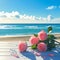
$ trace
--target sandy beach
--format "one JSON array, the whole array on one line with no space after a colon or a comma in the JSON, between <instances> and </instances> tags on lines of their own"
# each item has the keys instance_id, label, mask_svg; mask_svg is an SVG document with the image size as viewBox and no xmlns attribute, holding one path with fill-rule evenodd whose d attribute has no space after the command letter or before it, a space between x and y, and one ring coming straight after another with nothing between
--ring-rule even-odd
<instances>
[{"instance_id":1,"label":"sandy beach","mask_svg":"<svg viewBox=\"0 0 60 60\"><path fill-rule=\"evenodd\" d=\"M18 43L21 41L26 41L26 42L30 40L28 39L32 36L31 35L29 36L3 36L1 37L0 35L0 60L11 60L9 59L15 60L19 60L15 58L17 57L11 56L10 49L15 49L18 53ZM56 38L57 37L59 38L55 39L60 42L60 37L59 39L60 35L60 34L54 34ZM19 55L21 60L27 60L25 59L29 60L30 59L24 58L24 56L21 57L19 53L17 54ZM37 60L41 59L41 56L39 59L36 57ZM29 44L29 43L28 42L28 44ZM29 52L29 54L30 54L30 53ZM49 53L48 52L48 54L49 54Z\"/></svg>"},{"instance_id":2,"label":"sandy beach","mask_svg":"<svg viewBox=\"0 0 60 60\"><path fill-rule=\"evenodd\" d=\"M14 36L16 37L12 36L14 37L0 37L0 41L4 42L8 42L19 41L28 41L30 37L31 36L19 36L21 37L17 36L18 37Z\"/></svg>"},{"instance_id":3,"label":"sandy beach","mask_svg":"<svg viewBox=\"0 0 60 60\"><path fill-rule=\"evenodd\" d=\"M0 35L0 41L4 42L8 42L19 41L28 41L29 39L32 35L28 35L30 36L26 35L22 36L24 35L20 36L3 36L1 37ZM55 38L56 37L58 38L56 40L60 42L60 34L54 34Z\"/></svg>"}]
</instances>

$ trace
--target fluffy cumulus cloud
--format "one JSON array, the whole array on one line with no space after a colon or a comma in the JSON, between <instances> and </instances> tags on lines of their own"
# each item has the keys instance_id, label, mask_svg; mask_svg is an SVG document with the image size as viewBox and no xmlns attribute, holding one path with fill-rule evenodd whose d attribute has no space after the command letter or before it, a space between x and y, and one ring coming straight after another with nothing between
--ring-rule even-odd
<instances>
[{"instance_id":1,"label":"fluffy cumulus cloud","mask_svg":"<svg viewBox=\"0 0 60 60\"><path fill-rule=\"evenodd\" d=\"M10 12L6 12L2 11L1 13L0 11L0 18L7 18L11 19L15 18L25 20L29 19L29 20L33 19L31 20L35 20L35 16L29 16L25 14L21 15L20 13L16 11L14 12L15 11Z\"/></svg>"},{"instance_id":2,"label":"fluffy cumulus cloud","mask_svg":"<svg viewBox=\"0 0 60 60\"><path fill-rule=\"evenodd\" d=\"M60 8L60 4L59 6L57 6L51 5L53 6L49 6L45 9L49 10L56 9L56 8Z\"/></svg>"},{"instance_id":3,"label":"fluffy cumulus cloud","mask_svg":"<svg viewBox=\"0 0 60 60\"><path fill-rule=\"evenodd\" d=\"M48 15L47 18L48 21L50 21L55 18L51 15Z\"/></svg>"},{"instance_id":4,"label":"fluffy cumulus cloud","mask_svg":"<svg viewBox=\"0 0 60 60\"><path fill-rule=\"evenodd\" d=\"M51 10L57 7L55 6L49 6L45 9L50 10Z\"/></svg>"},{"instance_id":5,"label":"fluffy cumulus cloud","mask_svg":"<svg viewBox=\"0 0 60 60\"><path fill-rule=\"evenodd\" d=\"M31 16L33 15L29 16L25 14L23 14L23 15L18 12L19 11L6 12L2 11L1 13L0 11L0 23L59 23L60 22L60 18L53 18L52 15L48 15L47 17L43 17L39 16L41 17ZM58 20L58 21L57 22L57 20Z\"/></svg>"},{"instance_id":6,"label":"fluffy cumulus cloud","mask_svg":"<svg viewBox=\"0 0 60 60\"><path fill-rule=\"evenodd\" d=\"M0 17L2 17L9 18L14 17L20 14L16 11L17 12L12 11L11 13L2 11L1 13L0 11Z\"/></svg>"}]
</instances>

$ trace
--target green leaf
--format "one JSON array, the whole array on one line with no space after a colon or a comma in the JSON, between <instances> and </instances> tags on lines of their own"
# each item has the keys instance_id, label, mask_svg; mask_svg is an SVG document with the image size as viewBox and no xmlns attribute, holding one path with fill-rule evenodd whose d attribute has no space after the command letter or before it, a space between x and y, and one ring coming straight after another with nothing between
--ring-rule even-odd
<instances>
[{"instance_id":1,"label":"green leaf","mask_svg":"<svg viewBox=\"0 0 60 60\"><path fill-rule=\"evenodd\" d=\"M37 49L37 45L32 45L31 48L33 49Z\"/></svg>"},{"instance_id":2,"label":"green leaf","mask_svg":"<svg viewBox=\"0 0 60 60\"><path fill-rule=\"evenodd\" d=\"M55 36L51 34L49 34L48 37L48 39L52 40L55 39Z\"/></svg>"},{"instance_id":3,"label":"green leaf","mask_svg":"<svg viewBox=\"0 0 60 60\"><path fill-rule=\"evenodd\" d=\"M38 37L38 34L34 34L35 37Z\"/></svg>"},{"instance_id":4,"label":"green leaf","mask_svg":"<svg viewBox=\"0 0 60 60\"><path fill-rule=\"evenodd\" d=\"M48 34L51 30L52 32L52 26L49 26L48 29Z\"/></svg>"}]
</instances>

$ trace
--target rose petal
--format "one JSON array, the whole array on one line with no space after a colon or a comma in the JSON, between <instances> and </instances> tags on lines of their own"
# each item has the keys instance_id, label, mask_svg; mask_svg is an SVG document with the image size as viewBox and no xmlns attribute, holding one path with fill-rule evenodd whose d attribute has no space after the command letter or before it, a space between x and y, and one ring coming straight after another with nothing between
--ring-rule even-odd
<instances>
[{"instance_id":1,"label":"rose petal","mask_svg":"<svg viewBox=\"0 0 60 60\"><path fill-rule=\"evenodd\" d=\"M29 40L32 45L36 45L39 41L38 37L32 36Z\"/></svg>"},{"instance_id":2,"label":"rose petal","mask_svg":"<svg viewBox=\"0 0 60 60\"><path fill-rule=\"evenodd\" d=\"M38 44L37 48L39 51L43 51L42 52L47 50L47 45L44 43L42 42Z\"/></svg>"},{"instance_id":3,"label":"rose petal","mask_svg":"<svg viewBox=\"0 0 60 60\"><path fill-rule=\"evenodd\" d=\"M47 38L47 33L46 32L42 30L42 31L38 33L38 38L42 41L46 40Z\"/></svg>"}]
</instances>

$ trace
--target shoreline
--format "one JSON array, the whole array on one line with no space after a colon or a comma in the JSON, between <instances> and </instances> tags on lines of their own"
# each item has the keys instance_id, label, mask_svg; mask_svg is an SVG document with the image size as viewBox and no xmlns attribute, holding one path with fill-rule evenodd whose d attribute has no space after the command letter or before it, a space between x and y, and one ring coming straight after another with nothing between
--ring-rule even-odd
<instances>
[{"instance_id":1,"label":"shoreline","mask_svg":"<svg viewBox=\"0 0 60 60\"><path fill-rule=\"evenodd\" d=\"M17 42L22 41L29 41L29 38L33 35L9 35L11 36L7 35L9 36L5 35L7 36L0 36L0 41L5 42L13 42L17 41L15 42L19 41ZM60 33L58 34L54 33L56 34L53 35L59 39L57 39L55 40L60 42Z\"/></svg>"},{"instance_id":2,"label":"shoreline","mask_svg":"<svg viewBox=\"0 0 60 60\"><path fill-rule=\"evenodd\" d=\"M0 38L8 38L19 37L28 37L33 35L2 35L4 36L0 36Z\"/></svg>"},{"instance_id":3,"label":"shoreline","mask_svg":"<svg viewBox=\"0 0 60 60\"><path fill-rule=\"evenodd\" d=\"M27 35L25 34L23 35L0 35L0 38L4 38L13 37L28 37L34 35L32 34L29 35L28 33ZM60 35L60 33L49 33L55 35Z\"/></svg>"}]
</instances>

